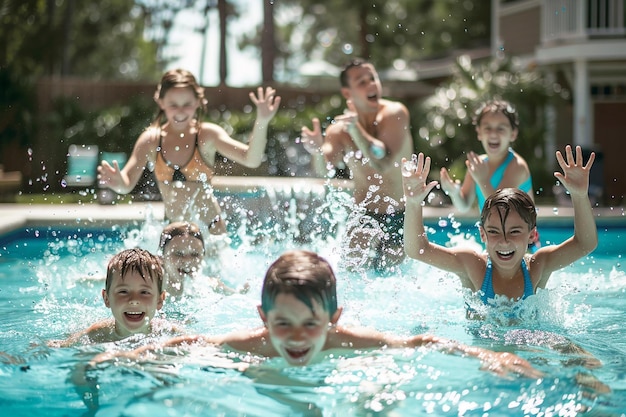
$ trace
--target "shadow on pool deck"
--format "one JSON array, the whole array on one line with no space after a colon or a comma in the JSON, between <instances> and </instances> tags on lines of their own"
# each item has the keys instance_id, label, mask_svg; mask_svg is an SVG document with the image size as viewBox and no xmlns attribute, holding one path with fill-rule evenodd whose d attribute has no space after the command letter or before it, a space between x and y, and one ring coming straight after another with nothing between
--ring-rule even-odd
<instances>
[{"instance_id":1,"label":"shadow on pool deck","mask_svg":"<svg viewBox=\"0 0 626 417\"><path fill-rule=\"evenodd\" d=\"M140 202L134 201L111 205L102 205L95 202L80 204L0 204L0 235L27 225L65 224L70 225L106 225L145 220L148 214L157 219L164 219L163 202ZM321 201L326 191L325 179L299 178L255 177L251 185L252 177L216 177L214 183L215 190L225 196L249 195L245 201L254 205L259 202L272 210L271 203L281 198L289 201L292 197L299 201L310 199ZM459 221L467 220L475 223L480 216L476 208L468 213L460 213L451 206L426 206L424 210L425 218L430 219L448 218L452 216ZM574 210L570 207L554 206L538 206L539 225L543 222L567 224L571 224ZM625 207L599 207L594 209L598 224L602 223L626 225ZM335 188L352 189L351 181L343 180L335 180L330 184ZM314 207L309 207L307 212L313 211Z\"/></svg>"}]
</instances>

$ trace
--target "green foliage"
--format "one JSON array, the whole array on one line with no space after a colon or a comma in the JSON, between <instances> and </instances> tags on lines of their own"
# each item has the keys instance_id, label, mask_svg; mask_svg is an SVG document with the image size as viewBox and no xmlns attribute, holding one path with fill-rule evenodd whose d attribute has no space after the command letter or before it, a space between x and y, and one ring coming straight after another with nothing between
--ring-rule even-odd
<instances>
[{"instance_id":1,"label":"green foliage","mask_svg":"<svg viewBox=\"0 0 626 417\"><path fill-rule=\"evenodd\" d=\"M302 126L312 127L312 119L316 117L320 119L323 124L329 122L333 116L341 112L339 107L343 105L343 100L339 95L320 98L318 102L312 103L302 102L290 108L282 108L276 115L270 125L268 133L268 143L266 148L267 162L266 171L259 175L286 176L303 176L308 175L310 156L298 141ZM215 110L209 113L207 120L220 125L235 138L243 142L247 142L249 134L252 128L256 116L254 112L246 111L223 111Z\"/></svg>"},{"instance_id":2,"label":"green foliage","mask_svg":"<svg viewBox=\"0 0 626 417\"><path fill-rule=\"evenodd\" d=\"M61 138L60 142L68 146L72 144L97 144L102 151L131 153L137 138L150 122L154 114L154 102L149 99L136 99L125 105L115 106L96 111L87 112L82 109L76 100L62 98L56 100L52 111L48 115L45 121L46 131L49 137Z\"/></svg>"},{"instance_id":3,"label":"green foliage","mask_svg":"<svg viewBox=\"0 0 626 417\"><path fill-rule=\"evenodd\" d=\"M278 55L285 75L297 70L292 63L320 57L333 64L341 66L352 56L366 57L381 70L390 68L393 62L399 59L409 62L445 56L455 50L489 45L490 35L490 1L464 0L370 0L366 1L338 0L320 2L316 0L284 0L275 3L276 34ZM260 27L255 35L244 40L244 45L259 45Z\"/></svg>"},{"instance_id":4,"label":"green foliage","mask_svg":"<svg viewBox=\"0 0 626 417\"><path fill-rule=\"evenodd\" d=\"M451 80L438 88L435 94L412 111L416 151L423 152L432 158L434 167L432 172L438 172L438 167L447 166L460 181L464 178L466 153L471 150L484 154L481 144L477 139L472 120L475 112L482 102L490 99L501 98L509 101L516 109L520 120L519 135L513 146L528 162L533 178L535 191L548 187L553 178L549 169L552 165L552 156L545 153L546 109L548 105L562 99L566 93L557 85L548 83L538 71L521 69L509 60L494 60L486 64L474 66L468 57L461 57L457 62L455 75Z\"/></svg>"},{"instance_id":5,"label":"green foliage","mask_svg":"<svg viewBox=\"0 0 626 417\"><path fill-rule=\"evenodd\" d=\"M155 42L144 39L145 10L126 0L103 0L96 2L73 0L56 1L36 0L0 0L0 65L10 68L15 73L29 79L34 79L43 75L70 75L94 78L129 79L154 78L160 74L163 62L158 62Z\"/></svg>"}]
</instances>

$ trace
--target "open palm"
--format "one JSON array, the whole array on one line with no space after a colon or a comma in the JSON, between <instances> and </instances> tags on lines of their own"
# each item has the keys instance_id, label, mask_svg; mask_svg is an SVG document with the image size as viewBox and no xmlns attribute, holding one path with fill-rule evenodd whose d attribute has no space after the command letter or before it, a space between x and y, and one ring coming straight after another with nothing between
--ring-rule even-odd
<instances>
[{"instance_id":1,"label":"open palm","mask_svg":"<svg viewBox=\"0 0 626 417\"><path fill-rule=\"evenodd\" d=\"M431 161L430 157L424 157L424 153L419 153L419 155L413 155L411 161L403 157L401 166L403 182L404 194L407 201L423 201L433 188L437 185L437 181L432 181L428 184L426 183L430 170Z\"/></svg>"},{"instance_id":2,"label":"open palm","mask_svg":"<svg viewBox=\"0 0 626 417\"><path fill-rule=\"evenodd\" d=\"M595 158L595 153L591 153L586 165L583 166L583 158L581 146L576 146L576 156L574 157L571 145L567 145L565 153L566 157L564 158L560 151L556 151L556 158L563 172L554 172L555 177L567 188L571 195L586 195L588 192L590 171Z\"/></svg>"}]
</instances>

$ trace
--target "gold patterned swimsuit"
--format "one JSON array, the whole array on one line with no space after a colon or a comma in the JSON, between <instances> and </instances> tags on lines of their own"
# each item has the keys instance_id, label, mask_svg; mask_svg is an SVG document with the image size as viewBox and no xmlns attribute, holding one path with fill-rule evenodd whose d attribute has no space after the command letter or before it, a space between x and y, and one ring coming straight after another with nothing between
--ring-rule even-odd
<instances>
[{"instance_id":1,"label":"gold patterned swimsuit","mask_svg":"<svg viewBox=\"0 0 626 417\"><path fill-rule=\"evenodd\" d=\"M184 181L201 182L210 182L214 174L213 170L203 159L198 149L198 134L196 134L194 145L194 151L190 159L182 166L176 165L165 159L162 153L162 135L160 137L154 169L154 173L158 181L168 184L175 181L186 182Z\"/></svg>"}]
</instances>

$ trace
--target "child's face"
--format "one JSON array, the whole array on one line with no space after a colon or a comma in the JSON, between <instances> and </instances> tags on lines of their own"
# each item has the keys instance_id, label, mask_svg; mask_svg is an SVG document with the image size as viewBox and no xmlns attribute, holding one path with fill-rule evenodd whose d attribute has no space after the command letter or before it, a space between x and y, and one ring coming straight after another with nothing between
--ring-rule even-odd
<instances>
[{"instance_id":1,"label":"child's face","mask_svg":"<svg viewBox=\"0 0 626 417\"><path fill-rule=\"evenodd\" d=\"M512 127L508 118L503 114L499 112L491 112L483 115L480 122L476 129L478 139L482 144L485 151L488 155L493 154L505 153L509 148L511 143L516 140L518 131Z\"/></svg>"},{"instance_id":2,"label":"child's face","mask_svg":"<svg viewBox=\"0 0 626 417\"><path fill-rule=\"evenodd\" d=\"M109 291L103 290L102 293L105 305L110 308L114 317L116 331L120 337L125 337L139 333L149 333L150 329L150 321L155 315L157 310L162 309L164 298L164 293L159 294L156 281L150 279L144 280L138 271L129 271L122 280L120 273L115 273Z\"/></svg>"},{"instance_id":3,"label":"child's face","mask_svg":"<svg viewBox=\"0 0 626 417\"><path fill-rule=\"evenodd\" d=\"M529 226L516 211L511 210L505 220L504 225L502 224L498 207L492 207L485 223L480 230L482 240L485 242L487 251L493 263L503 267L507 266L514 268L518 266L527 250L531 237L532 232L529 228Z\"/></svg>"},{"instance_id":4,"label":"child's face","mask_svg":"<svg viewBox=\"0 0 626 417\"><path fill-rule=\"evenodd\" d=\"M179 282L186 276L193 276L196 272L200 270L203 257L204 249L202 241L195 237L187 235L179 235L172 238L165 246L163 256L163 262L166 280L169 286L173 280Z\"/></svg>"},{"instance_id":5,"label":"child's face","mask_svg":"<svg viewBox=\"0 0 626 417\"><path fill-rule=\"evenodd\" d=\"M200 104L192 89L188 87L177 87L169 89L165 94L164 97L158 100L158 103L160 107L164 112L169 123L175 127L184 127L192 120Z\"/></svg>"},{"instance_id":6,"label":"child's face","mask_svg":"<svg viewBox=\"0 0 626 417\"><path fill-rule=\"evenodd\" d=\"M259 308L261 316L269 332L271 343L276 350L290 365L303 366L308 364L317 354L323 350L327 337L331 320L329 313L315 300L311 300L315 313L305 304L292 294L283 294L276 295L273 308L265 316Z\"/></svg>"}]
</instances>

